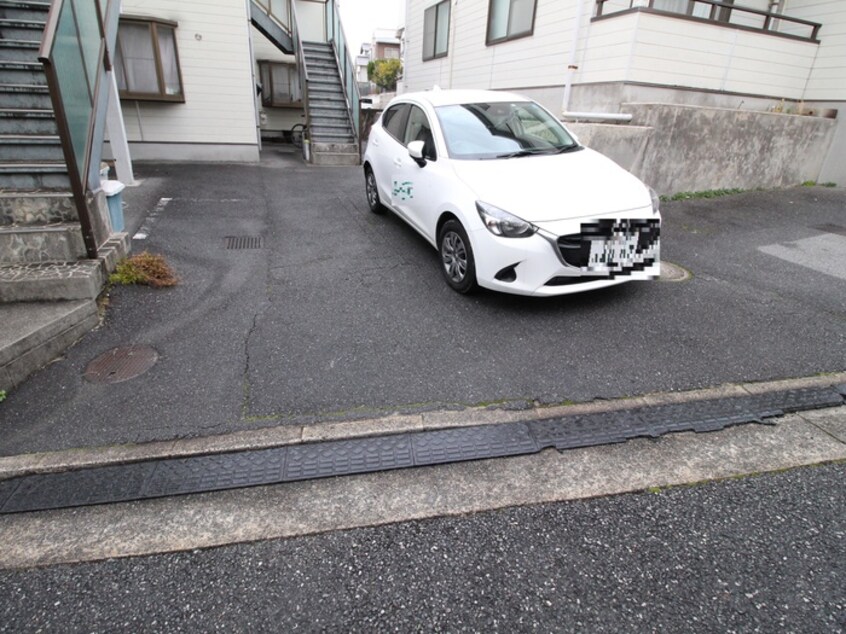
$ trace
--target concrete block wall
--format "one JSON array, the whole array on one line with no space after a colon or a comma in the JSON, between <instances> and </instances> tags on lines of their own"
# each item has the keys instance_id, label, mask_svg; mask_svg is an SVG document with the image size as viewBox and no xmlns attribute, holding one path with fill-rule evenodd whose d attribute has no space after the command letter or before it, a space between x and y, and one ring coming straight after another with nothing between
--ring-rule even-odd
<instances>
[{"instance_id":1,"label":"concrete block wall","mask_svg":"<svg viewBox=\"0 0 846 634\"><path fill-rule=\"evenodd\" d=\"M659 103L629 103L623 105L622 111L633 115L632 125L567 124L585 145L605 154L649 184L660 194L728 188L748 189L789 187L807 181L818 181L835 134L837 121L829 118Z\"/></svg>"}]
</instances>

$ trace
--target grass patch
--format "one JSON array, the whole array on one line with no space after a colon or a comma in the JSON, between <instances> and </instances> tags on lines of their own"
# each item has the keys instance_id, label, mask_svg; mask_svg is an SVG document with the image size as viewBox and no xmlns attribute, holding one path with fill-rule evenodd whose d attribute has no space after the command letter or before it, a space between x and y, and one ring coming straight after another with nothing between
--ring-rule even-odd
<instances>
[{"instance_id":1,"label":"grass patch","mask_svg":"<svg viewBox=\"0 0 846 634\"><path fill-rule=\"evenodd\" d=\"M154 254L145 251L139 254L122 259L117 265L115 271L109 277L110 283L127 285L138 284L146 285L158 288L175 286L179 280L162 255Z\"/></svg>"},{"instance_id":2,"label":"grass patch","mask_svg":"<svg viewBox=\"0 0 846 634\"><path fill-rule=\"evenodd\" d=\"M660 201L665 202L695 199L708 199L743 193L749 190L737 188L723 189L709 190L694 192L681 192L668 196L666 195L660 196Z\"/></svg>"},{"instance_id":3,"label":"grass patch","mask_svg":"<svg viewBox=\"0 0 846 634\"><path fill-rule=\"evenodd\" d=\"M6 399L7 395L6 391L4 390L0 390L0 402L4 401Z\"/></svg>"}]
</instances>

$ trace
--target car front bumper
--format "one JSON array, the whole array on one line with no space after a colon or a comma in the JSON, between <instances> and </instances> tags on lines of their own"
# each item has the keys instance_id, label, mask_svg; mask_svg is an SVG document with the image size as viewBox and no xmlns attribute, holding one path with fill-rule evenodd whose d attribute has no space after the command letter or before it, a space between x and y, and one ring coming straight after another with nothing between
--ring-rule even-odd
<instances>
[{"instance_id":1,"label":"car front bumper","mask_svg":"<svg viewBox=\"0 0 846 634\"><path fill-rule=\"evenodd\" d=\"M473 231L471 236L479 285L497 291L521 295L550 296L562 295L608 287L629 281L656 279L660 274L660 214L653 214L650 209L593 218L584 218L544 223L536 234L526 238L505 238L493 235L484 227Z\"/></svg>"}]
</instances>

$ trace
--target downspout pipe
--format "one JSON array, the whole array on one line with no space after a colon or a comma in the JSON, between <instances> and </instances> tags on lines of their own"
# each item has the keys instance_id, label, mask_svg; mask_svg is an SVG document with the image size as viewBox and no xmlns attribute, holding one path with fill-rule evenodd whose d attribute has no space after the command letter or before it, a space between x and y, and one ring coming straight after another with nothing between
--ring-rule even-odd
<instances>
[{"instance_id":1,"label":"downspout pipe","mask_svg":"<svg viewBox=\"0 0 846 634\"><path fill-rule=\"evenodd\" d=\"M568 111L573 79L578 66L576 65L579 39L581 30L585 4L594 0L578 0L576 6L576 12L571 37L571 42L568 61L568 65L566 70L564 94L562 105L562 112Z\"/></svg>"}]
</instances>

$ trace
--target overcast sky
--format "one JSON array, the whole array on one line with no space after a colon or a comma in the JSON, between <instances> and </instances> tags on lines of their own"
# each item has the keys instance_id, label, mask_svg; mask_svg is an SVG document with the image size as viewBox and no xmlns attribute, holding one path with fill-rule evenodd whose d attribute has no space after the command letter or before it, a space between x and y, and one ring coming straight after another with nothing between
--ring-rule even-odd
<instances>
[{"instance_id":1,"label":"overcast sky","mask_svg":"<svg viewBox=\"0 0 846 634\"><path fill-rule=\"evenodd\" d=\"M358 54L362 43L371 41L374 28L387 28L394 29L404 25L405 0L337 0L345 35L349 41L350 53L354 56Z\"/></svg>"}]
</instances>

